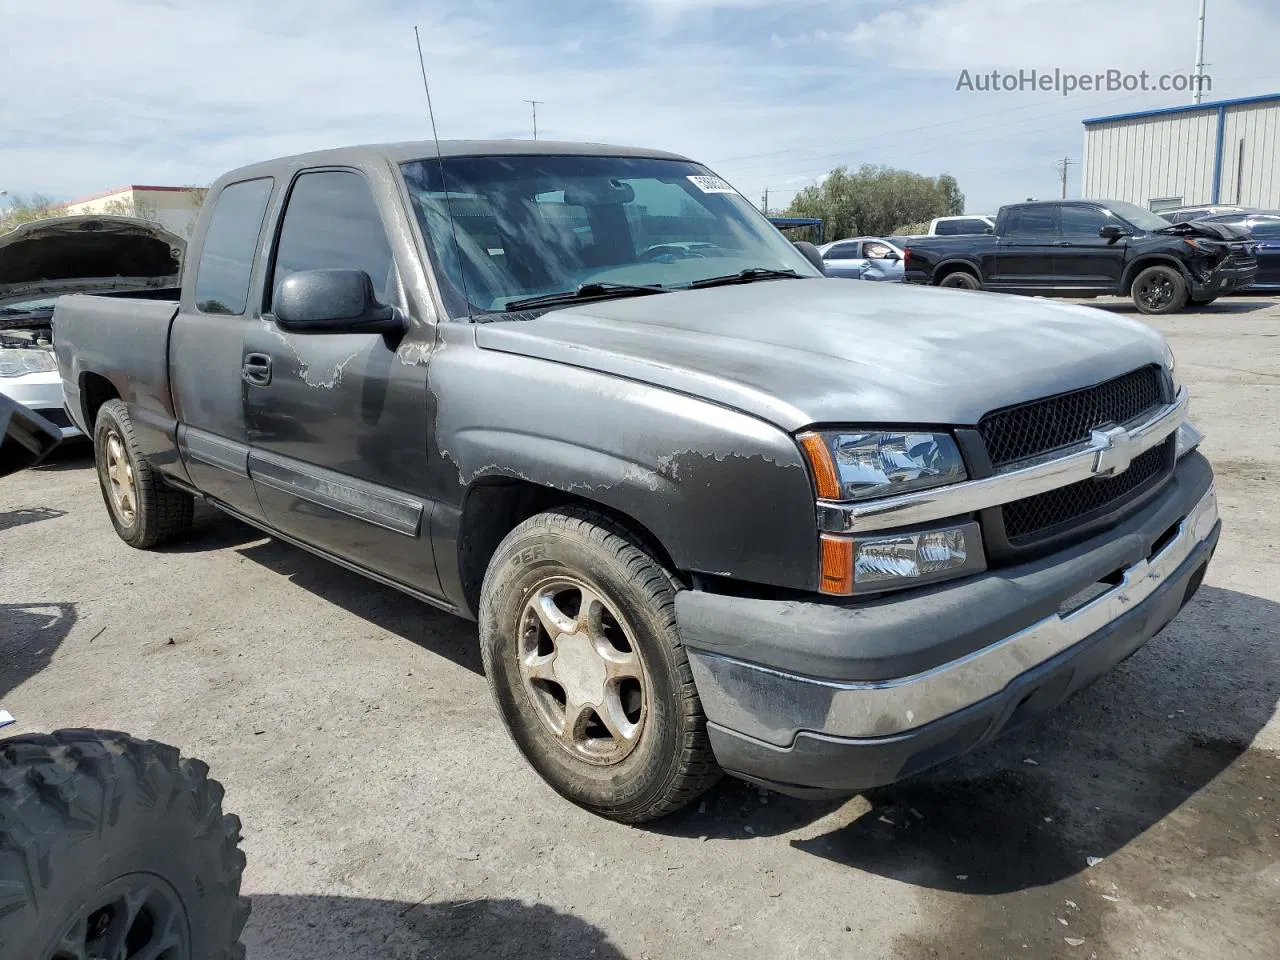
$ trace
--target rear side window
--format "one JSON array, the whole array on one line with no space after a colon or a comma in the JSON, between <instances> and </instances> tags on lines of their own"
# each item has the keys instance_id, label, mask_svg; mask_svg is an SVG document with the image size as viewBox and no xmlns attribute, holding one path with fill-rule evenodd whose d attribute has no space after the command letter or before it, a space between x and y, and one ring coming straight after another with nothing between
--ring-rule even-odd
<instances>
[{"instance_id":1,"label":"rear side window","mask_svg":"<svg viewBox=\"0 0 1280 960\"><path fill-rule=\"evenodd\" d=\"M238 315L245 313L254 257L263 220L273 185L272 178L262 178L227 185L218 195L204 240L196 275L195 297L196 309L203 313Z\"/></svg>"},{"instance_id":2,"label":"rear side window","mask_svg":"<svg viewBox=\"0 0 1280 960\"><path fill-rule=\"evenodd\" d=\"M947 236L983 234L988 225L985 221L978 219L961 219L959 220L944 220L936 224L935 235Z\"/></svg>"},{"instance_id":3,"label":"rear side window","mask_svg":"<svg viewBox=\"0 0 1280 960\"><path fill-rule=\"evenodd\" d=\"M1051 236L1055 237L1059 235L1059 212L1057 207L1045 208L1021 208L1010 211L1004 231L1005 236L1015 236L1038 237Z\"/></svg>"},{"instance_id":4,"label":"rear side window","mask_svg":"<svg viewBox=\"0 0 1280 960\"><path fill-rule=\"evenodd\" d=\"M352 171L320 171L299 175L293 186L285 212L277 246L272 291L291 273L304 270L332 268L359 269L369 274L378 300L387 303L390 293L398 287L391 250L371 191L363 176Z\"/></svg>"},{"instance_id":5,"label":"rear side window","mask_svg":"<svg viewBox=\"0 0 1280 960\"><path fill-rule=\"evenodd\" d=\"M838 244L830 248L827 252L825 259L832 260L839 260L856 259L860 256L858 243L854 243Z\"/></svg>"}]
</instances>

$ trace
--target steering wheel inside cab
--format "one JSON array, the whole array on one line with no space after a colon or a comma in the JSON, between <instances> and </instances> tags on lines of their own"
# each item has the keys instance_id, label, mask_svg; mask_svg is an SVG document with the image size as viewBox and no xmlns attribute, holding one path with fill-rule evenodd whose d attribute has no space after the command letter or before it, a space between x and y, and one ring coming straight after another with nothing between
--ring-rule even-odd
<instances>
[{"instance_id":1,"label":"steering wheel inside cab","mask_svg":"<svg viewBox=\"0 0 1280 960\"><path fill-rule=\"evenodd\" d=\"M680 244L660 244L648 248L639 255L639 260L643 262L666 263L672 263L686 259L705 259L705 255Z\"/></svg>"}]
</instances>

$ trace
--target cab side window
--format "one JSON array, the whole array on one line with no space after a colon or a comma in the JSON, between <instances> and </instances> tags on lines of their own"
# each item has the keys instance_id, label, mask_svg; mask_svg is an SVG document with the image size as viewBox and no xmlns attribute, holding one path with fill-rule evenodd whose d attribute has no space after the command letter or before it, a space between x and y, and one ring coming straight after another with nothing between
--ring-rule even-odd
<instances>
[{"instance_id":1,"label":"cab side window","mask_svg":"<svg viewBox=\"0 0 1280 960\"><path fill-rule=\"evenodd\" d=\"M261 178L231 184L223 188L216 198L196 270L195 305L199 312L210 314L241 315L246 309L253 264L264 217L274 183L272 178Z\"/></svg>"},{"instance_id":2,"label":"cab side window","mask_svg":"<svg viewBox=\"0 0 1280 960\"><path fill-rule=\"evenodd\" d=\"M371 278L375 295L383 303L398 299L398 279L386 233L368 184L362 175L351 171L318 171L300 175L294 182L285 210L276 249L273 274L269 290L274 291L285 277L295 272L314 269L339 268L364 270Z\"/></svg>"}]
</instances>

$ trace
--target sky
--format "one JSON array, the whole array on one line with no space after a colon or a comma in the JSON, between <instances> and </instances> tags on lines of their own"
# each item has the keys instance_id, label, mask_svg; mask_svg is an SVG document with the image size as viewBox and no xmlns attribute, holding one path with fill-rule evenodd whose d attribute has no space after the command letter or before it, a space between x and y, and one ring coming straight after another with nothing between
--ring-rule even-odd
<instances>
[{"instance_id":1,"label":"sky","mask_svg":"<svg viewBox=\"0 0 1280 960\"><path fill-rule=\"evenodd\" d=\"M0 92L0 190L70 199L128 183L206 185L225 170L261 159L343 144L431 137L413 31L419 25L441 138L531 137L530 99L538 99L539 138L606 142L669 149L706 163L756 202L767 188L772 209L837 165L880 164L957 177L969 212L989 212L1006 202L1059 195L1057 160L1081 158L1082 118L1187 103L1191 94L1168 92L986 92L956 89L960 74L1025 71L1190 73L1194 60L1198 0L352 0L54 0L0 0L1 47L9 81ZM1280 4L1274 0L1208 0L1205 60L1214 85L1206 100L1280 92ZM1080 165L1069 165L1069 195L1078 196Z\"/></svg>"}]
</instances>

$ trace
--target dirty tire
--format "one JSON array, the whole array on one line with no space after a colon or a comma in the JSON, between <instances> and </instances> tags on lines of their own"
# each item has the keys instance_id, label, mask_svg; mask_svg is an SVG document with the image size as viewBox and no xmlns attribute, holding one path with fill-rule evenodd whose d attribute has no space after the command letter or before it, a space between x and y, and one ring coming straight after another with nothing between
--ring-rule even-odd
<instances>
[{"instance_id":1,"label":"dirty tire","mask_svg":"<svg viewBox=\"0 0 1280 960\"><path fill-rule=\"evenodd\" d=\"M964 270L957 270L948 274L940 280L938 285L941 287L966 290L980 290L980 282L974 275Z\"/></svg>"},{"instance_id":2,"label":"dirty tire","mask_svg":"<svg viewBox=\"0 0 1280 960\"><path fill-rule=\"evenodd\" d=\"M1188 301L1188 291L1186 281L1178 269L1167 265L1155 265L1142 270L1134 279L1131 293L1133 302L1139 311L1146 315L1164 315L1177 312L1185 307Z\"/></svg>"},{"instance_id":3,"label":"dirty tire","mask_svg":"<svg viewBox=\"0 0 1280 960\"><path fill-rule=\"evenodd\" d=\"M133 547L146 549L179 539L190 531L193 522L194 502L192 496L165 483L138 450L134 428L125 404L119 400L110 400L99 409L94 430L95 462L99 481L108 514L120 538ZM108 472L108 442L113 435L121 441L132 470L135 508L132 517L124 516L114 502Z\"/></svg>"},{"instance_id":4,"label":"dirty tire","mask_svg":"<svg viewBox=\"0 0 1280 960\"><path fill-rule=\"evenodd\" d=\"M534 768L562 796L594 813L622 822L637 823L656 819L682 808L711 787L721 777L707 737L705 718L675 621L675 584L670 573L619 524L591 509L568 507L533 516L515 528L498 546L484 578L479 610L479 630L485 670L502 719L518 747ZM588 763L568 750L542 720L522 677L519 629L526 606L540 584L559 577L572 577L586 584L617 613L633 637L649 689L649 705L631 753L605 765Z\"/></svg>"},{"instance_id":5,"label":"dirty tire","mask_svg":"<svg viewBox=\"0 0 1280 960\"><path fill-rule=\"evenodd\" d=\"M243 960L245 952L238 940L249 914L249 901L238 894L246 858L239 849L240 820L222 812L223 789L200 760L180 758L177 748L108 731L64 730L48 735L29 735L0 740L0 957L27 960L108 955L125 960L148 956L179 956L193 960ZM186 952L156 949L175 938L187 946Z\"/></svg>"}]
</instances>

